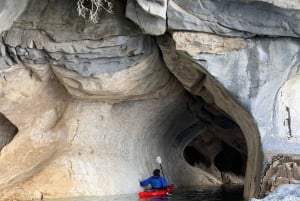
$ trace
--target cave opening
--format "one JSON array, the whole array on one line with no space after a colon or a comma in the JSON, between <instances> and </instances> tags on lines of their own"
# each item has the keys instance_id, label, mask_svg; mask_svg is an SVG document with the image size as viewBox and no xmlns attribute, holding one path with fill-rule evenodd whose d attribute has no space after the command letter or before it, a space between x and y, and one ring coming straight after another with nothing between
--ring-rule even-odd
<instances>
[{"instance_id":1,"label":"cave opening","mask_svg":"<svg viewBox=\"0 0 300 201\"><path fill-rule=\"evenodd\" d=\"M10 143L18 132L18 128L12 123L1 113L0 114L0 151L8 144Z\"/></svg>"},{"instance_id":2,"label":"cave opening","mask_svg":"<svg viewBox=\"0 0 300 201\"><path fill-rule=\"evenodd\" d=\"M240 176L244 176L245 174L245 163L246 163L245 159L242 155L242 154L238 152L238 151L226 144L223 145L223 150L217 154L214 160L214 163L218 170L222 172L226 172L234 174Z\"/></svg>"},{"instance_id":3,"label":"cave opening","mask_svg":"<svg viewBox=\"0 0 300 201\"><path fill-rule=\"evenodd\" d=\"M247 164L247 144L243 133L237 123L228 115L214 104L208 104L198 97L197 99L198 103L194 103L191 109L202 123L201 129L193 130L194 134L190 135L193 136L183 149L183 156L186 162L194 168L198 168L204 171L208 174L216 179L219 183L224 185L231 184L235 184L244 185L244 180Z\"/></svg>"},{"instance_id":4,"label":"cave opening","mask_svg":"<svg viewBox=\"0 0 300 201\"><path fill-rule=\"evenodd\" d=\"M165 63L170 70L188 92L187 99L187 113L191 116L185 117L178 117L183 124L176 134L175 143L180 154L174 158L179 158L182 162L178 171L174 175L179 175L177 179L182 186L186 186L232 184L241 184L238 186L243 188L244 198L247 199L258 194L260 178L257 175L261 173L263 154L261 147L261 141L257 123L251 114L239 98L239 92L235 91L236 86L224 86L231 78L224 77L226 73L215 74L218 70L214 68L214 64L222 71L222 62L213 63L214 57L204 52L198 53L196 48L185 47L187 41L195 42L199 40L198 35L192 38L190 34L176 32L169 35L158 37L157 41L162 52ZM226 163L233 163L233 165L227 165ZM224 55L219 58L225 59ZM182 40L183 37L188 40Z\"/></svg>"}]
</instances>

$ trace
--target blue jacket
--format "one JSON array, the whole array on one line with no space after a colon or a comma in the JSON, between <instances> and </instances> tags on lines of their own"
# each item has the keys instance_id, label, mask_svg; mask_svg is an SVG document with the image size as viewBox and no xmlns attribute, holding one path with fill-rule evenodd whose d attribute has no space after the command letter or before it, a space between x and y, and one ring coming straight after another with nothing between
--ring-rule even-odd
<instances>
[{"instance_id":1,"label":"blue jacket","mask_svg":"<svg viewBox=\"0 0 300 201\"><path fill-rule=\"evenodd\" d=\"M167 182L163 177L159 176L152 176L140 182L140 185L144 187L150 184L152 189L162 189L167 188Z\"/></svg>"}]
</instances>

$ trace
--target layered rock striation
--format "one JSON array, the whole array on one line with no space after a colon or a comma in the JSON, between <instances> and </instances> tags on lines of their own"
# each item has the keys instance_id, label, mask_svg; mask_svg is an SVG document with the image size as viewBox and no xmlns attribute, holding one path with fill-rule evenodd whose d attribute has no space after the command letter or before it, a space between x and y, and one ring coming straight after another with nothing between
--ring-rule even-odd
<instances>
[{"instance_id":1,"label":"layered rock striation","mask_svg":"<svg viewBox=\"0 0 300 201\"><path fill-rule=\"evenodd\" d=\"M167 179L178 186L234 184L244 184L244 198L263 196L285 183L296 183L299 179L299 96L299 39L300 27L298 22L300 17L299 4L291 1L229 1L141 0L113 1L113 13L100 12L99 22L95 24L78 16L75 1L48 1L30 0L19 3L3 0L1 13L0 72L0 185L0 196L2 200L15 199L23 200L80 196L85 195L110 195L134 193L139 192L138 179L147 177L158 164L154 161L157 155L162 157Z\"/></svg>"}]
</instances>

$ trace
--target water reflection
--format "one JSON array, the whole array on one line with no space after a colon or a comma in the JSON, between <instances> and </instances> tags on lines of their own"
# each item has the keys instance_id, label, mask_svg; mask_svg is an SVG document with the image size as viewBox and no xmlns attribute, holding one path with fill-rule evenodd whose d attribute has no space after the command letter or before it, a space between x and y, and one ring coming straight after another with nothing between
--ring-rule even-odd
<instances>
[{"instance_id":1,"label":"water reflection","mask_svg":"<svg viewBox=\"0 0 300 201\"><path fill-rule=\"evenodd\" d=\"M171 197L169 196L163 196L161 197L157 197L147 198L139 199L139 201L167 201L171 200Z\"/></svg>"},{"instance_id":2,"label":"water reflection","mask_svg":"<svg viewBox=\"0 0 300 201\"><path fill-rule=\"evenodd\" d=\"M174 191L174 194L168 197L168 201L243 201L243 187L241 186L229 186L225 187L201 187L185 188Z\"/></svg>"},{"instance_id":3,"label":"water reflection","mask_svg":"<svg viewBox=\"0 0 300 201\"><path fill-rule=\"evenodd\" d=\"M176 190L170 195L159 197L147 198L139 199L137 194L126 195L114 196L90 197L80 197L69 199L55 199L49 200L45 199L45 201L243 201L242 195L243 193L243 189L241 186L221 187L203 187L199 186L200 187L174 189Z\"/></svg>"}]
</instances>

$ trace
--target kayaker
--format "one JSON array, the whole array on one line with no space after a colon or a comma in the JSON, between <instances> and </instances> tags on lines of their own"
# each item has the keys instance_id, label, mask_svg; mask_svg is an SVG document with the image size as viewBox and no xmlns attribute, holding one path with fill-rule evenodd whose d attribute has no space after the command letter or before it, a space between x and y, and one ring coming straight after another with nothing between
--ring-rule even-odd
<instances>
[{"instance_id":1,"label":"kayaker","mask_svg":"<svg viewBox=\"0 0 300 201\"><path fill-rule=\"evenodd\" d=\"M145 187L150 184L151 185L151 189L155 190L158 189L166 189L168 185L166 180L162 177L160 175L160 171L159 169L155 169L153 172L153 176L150 177L142 181L140 181L140 185L143 187Z\"/></svg>"}]
</instances>

